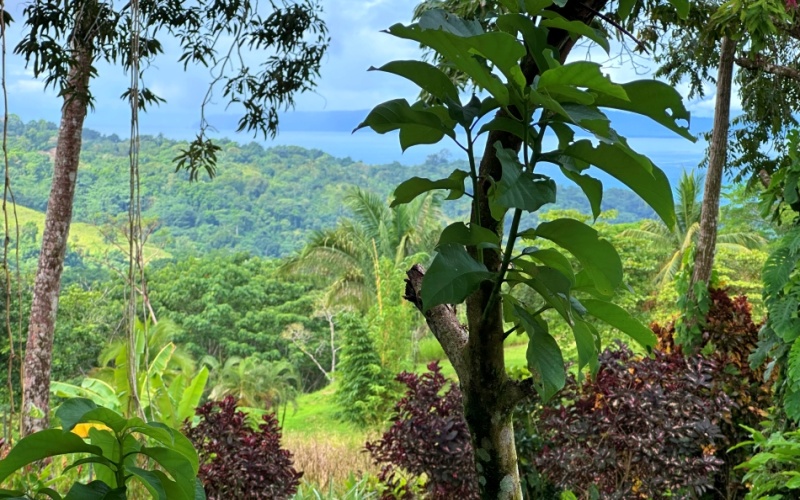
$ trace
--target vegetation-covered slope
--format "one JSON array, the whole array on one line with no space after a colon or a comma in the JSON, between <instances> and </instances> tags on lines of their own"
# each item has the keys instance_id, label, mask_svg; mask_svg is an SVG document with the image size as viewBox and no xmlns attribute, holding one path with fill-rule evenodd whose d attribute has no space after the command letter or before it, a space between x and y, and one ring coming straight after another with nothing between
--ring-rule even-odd
<instances>
[{"instance_id":1,"label":"vegetation-covered slope","mask_svg":"<svg viewBox=\"0 0 800 500\"><path fill-rule=\"evenodd\" d=\"M187 144L160 136L142 137L140 158L144 216L159 223L152 240L175 254L202 253L217 249L241 251L263 256L284 256L302 247L310 230L332 227L345 212L341 201L348 186L355 185L387 198L395 186L410 176L445 177L455 168L467 168L459 162L446 162L434 154L425 165L408 168L399 164L369 165L349 159L335 158L321 151L288 146L265 149L256 143L243 144L222 140L216 177L212 180L202 177L197 183L190 183L185 172L175 172L173 160ZM128 213L128 141L113 135L107 136L85 129L81 169L79 174L74 213L74 221L104 224L118 215ZM57 126L43 121L25 123L13 116L9 123L9 140L12 181L19 205L41 211L46 208ZM603 208L619 210L618 221L623 222L649 217L652 212L639 200L622 189L608 189ZM559 207L588 211L588 203L576 187L559 187ZM457 205L451 208L451 217L464 208Z\"/></svg>"}]
</instances>

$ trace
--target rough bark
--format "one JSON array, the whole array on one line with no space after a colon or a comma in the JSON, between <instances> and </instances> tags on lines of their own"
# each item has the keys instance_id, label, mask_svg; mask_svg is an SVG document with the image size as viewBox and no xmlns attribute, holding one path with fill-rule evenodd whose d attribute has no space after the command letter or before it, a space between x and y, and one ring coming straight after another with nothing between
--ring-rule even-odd
<instances>
[{"instance_id":1,"label":"rough bark","mask_svg":"<svg viewBox=\"0 0 800 500\"><path fill-rule=\"evenodd\" d=\"M483 480L481 496L487 499L522 499L511 413L518 402L533 393L531 381L520 383L509 380L506 373L503 346L504 334L501 304L498 300L485 314L494 284L486 282L466 300L468 326L461 325L452 306L438 306L424 314L429 327L440 343L456 371L464 398L465 417L470 429L479 474ZM519 152L522 140L515 135L501 131L493 131L489 134L479 170L479 179L471 216L472 222L497 233L502 233L502 221L494 220L489 209L488 192L493 183L501 177L501 167L493 145L498 141L506 148ZM605 6L608 0L590 0L586 2L568 2L565 7L554 9L568 19L589 23ZM547 43L556 48L563 63L576 41L562 30L550 30ZM415 265L408 273L406 297L420 308L419 289L425 269ZM489 270L499 271L502 259L500 252L484 249L483 261ZM522 70L530 83L540 72L531 58L527 57L522 62Z\"/></svg>"},{"instance_id":2,"label":"rough bark","mask_svg":"<svg viewBox=\"0 0 800 500\"><path fill-rule=\"evenodd\" d=\"M23 372L22 436L47 428L49 421L49 396L54 329L57 311L61 277L72 215L74 194L80 157L83 124L87 113L87 100L92 53L88 45L78 42L74 46L74 58L67 80L69 91L65 94L56 152L51 190L48 203L40 256L35 280Z\"/></svg>"},{"instance_id":3,"label":"rough bark","mask_svg":"<svg viewBox=\"0 0 800 500\"><path fill-rule=\"evenodd\" d=\"M727 157L731 95L736 42L725 36L721 42L717 84L716 100L712 133L709 151L709 160L705 183L695 260L690 290L694 290L694 285L699 282L708 283L711 277L717 236L717 229L722 176Z\"/></svg>"}]
</instances>

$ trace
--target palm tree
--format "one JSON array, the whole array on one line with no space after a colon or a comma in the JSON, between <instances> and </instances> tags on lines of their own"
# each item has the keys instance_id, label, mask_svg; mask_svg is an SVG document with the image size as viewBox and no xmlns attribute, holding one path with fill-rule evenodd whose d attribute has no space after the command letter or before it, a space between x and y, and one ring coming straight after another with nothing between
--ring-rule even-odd
<instances>
[{"instance_id":1,"label":"palm tree","mask_svg":"<svg viewBox=\"0 0 800 500\"><path fill-rule=\"evenodd\" d=\"M671 253L659 270L654 280L659 287L663 287L673 280L696 241L701 219L702 176L693 171L689 173L684 171L679 181L675 205L676 219L675 227L672 231L660 221L649 220L642 222L638 229L629 229L621 233L622 236L634 237L653 241L658 245L671 249ZM739 250L753 249L765 244L764 238L756 233L734 232L726 232L723 225L717 237L717 247Z\"/></svg>"},{"instance_id":2,"label":"palm tree","mask_svg":"<svg viewBox=\"0 0 800 500\"><path fill-rule=\"evenodd\" d=\"M315 232L299 255L289 260L282 268L284 274L312 276L327 284L326 303L351 307L365 312L375 300L379 278L376 270L381 259L388 259L400 267L409 256L430 253L434 247L441 229L440 197L430 193L419 197L410 203L391 208L376 194L353 187L347 194L343 202L351 210L352 216L341 220L335 228Z\"/></svg>"},{"instance_id":3,"label":"palm tree","mask_svg":"<svg viewBox=\"0 0 800 500\"><path fill-rule=\"evenodd\" d=\"M286 361L264 362L255 357L251 356L246 358L234 357L229 358L218 373L217 381L208 398L214 400L220 400L229 395L236 398L239 406L270 410L276 410L290 403L294 404L297 396L301 390L301 380L294 366Z\"/></svg>"}]
</instances>

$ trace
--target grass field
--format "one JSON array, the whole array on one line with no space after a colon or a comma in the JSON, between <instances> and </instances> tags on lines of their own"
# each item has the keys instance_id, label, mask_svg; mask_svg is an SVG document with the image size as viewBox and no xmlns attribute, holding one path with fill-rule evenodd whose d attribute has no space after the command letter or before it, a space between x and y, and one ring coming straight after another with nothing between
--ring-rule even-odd
<instances>
[{"instance_id":1,"label":"grass field","mask_svg":"<svg viewBox=\"0 0 800 500\"><path fill-rule=\"evenodd\" d=\"M107 241L102 231L96 225L74 221L71 225L68 243L72 249L86 255L98 257L119 249ZM20 228L29 223L35 224L38 230L37 235L37 241L41 241L45 223L45 213L17 205L16 210ZM147 260L156 260L170 257L169 253L161 249L153 247L145 247L145 253ZM16 228L11 210L9 210L9 222L11 235L16 234Z\"/></svg>"}]
</instances>

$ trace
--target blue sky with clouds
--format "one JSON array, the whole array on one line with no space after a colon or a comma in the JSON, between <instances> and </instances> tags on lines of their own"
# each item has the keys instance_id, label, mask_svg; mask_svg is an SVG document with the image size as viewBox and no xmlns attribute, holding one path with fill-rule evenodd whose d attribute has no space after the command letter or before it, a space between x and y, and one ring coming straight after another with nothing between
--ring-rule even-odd
<instances>
[{"instance_id":1,"label":"blue sky with clouds","mask_svg":"<svg viewBox=\"0 0 800 500\"><path fill-rule=\"evenodd\" d=\"M418 163L428 154L451 146L445 144L414 149L402 154L395 138L377 136L369 131L348 134L371 107L385 100L398 97L413 99L416 93L415 87L397 76L365 71L372 65L378 66L391 60L417 58L420 52L415 44L394 38L380 31L398 22L408 23L417 1L411 0L322 0L324 18L330 30L331 46L325 58L316 91L298 97L296 110L286 116L275 144L294 144L322 149L338 156L348 156L370 162ZM210 79L206 69L194 68L185 72L177 62L178 54L176 44L165 43L166 54L158 58L146 71L145 84L169 102L140 116L141 133L162 133L169 138L187 138L193 136L199 120L199 107ZM11 50L20 40L22 27L18 21L8 30L7 81L9 96L9 112L20 115L24 120L43 119L58 122L60 103L52 91L44 91L43 85ZM129 129L129 108L119 97L129 83L129 77L118 67L100 65L98 77L91 83L97 107L87 119L85 127L126 137ZM702 158L704 146L666 135L658 127L636 121L628 131L623 126L621 132L632 136L632 144L661 163L691 168ZM614 80L622 82L650 76L623 61L611 60L601 51L589 48L574 51L574 57L591 56L595 61L603 63ZM221 103L208 112L220 135L244 142L252 141L252 135L235 134L236 108L226 109ZM688 104L695 118L693 132L702 132L710 126L708 118L713 110L713 98ZM7 7L17 21L21 20L22 2L7 2Z\"/></svg>"}]
</instances>

